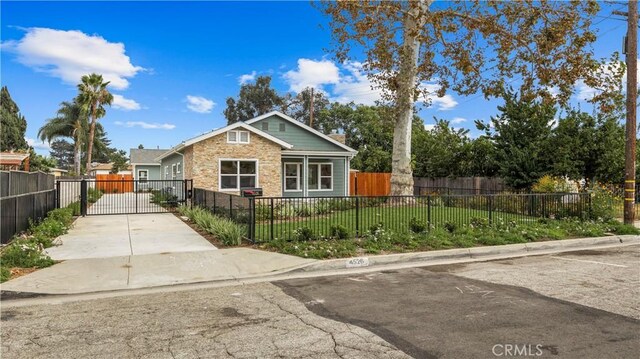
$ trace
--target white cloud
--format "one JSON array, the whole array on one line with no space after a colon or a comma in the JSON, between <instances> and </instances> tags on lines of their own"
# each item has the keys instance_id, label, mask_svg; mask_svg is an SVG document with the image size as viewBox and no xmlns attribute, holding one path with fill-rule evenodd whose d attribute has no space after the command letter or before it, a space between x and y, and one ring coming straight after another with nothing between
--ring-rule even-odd
<instances>
[{"instance_id":1,"label":"white cloud","mask_svg":"<svg viewBox=\"0 0 640 359\"><path fill-rule=\"evenodd\" d=\"M253 71L249 74L245 74L241 75L238 79L239 84L242 85L244 84L255 80L257 74L256 71Z\"/></svg>"},{"instance_id":2,"label":"white cloud","mask_svg":"<svg viewBox=\"0 0 640 359\"><path fill-rule=\"evenodd\" d=\"M71 84L77 84L82 76L91 73L102 74L105 80L111 82L110 86L115 89L126 89L129 84L128 80L144 69L131 63L130 59L125 53L125 47L123 43L110 42L97 35L88 35L80 31L74 30L68 31L36 27L25 29L26 33L21 40L12 40L2 43L2 50L16 53L18 62L35 70L43 72Z\"/></svg>"},{"instance_id":3,"label":"white cloud","mask_svg":"<svg viewBox=\"0 0 640 359\"><path fill-rule=\"evenodd\" d=\"M187 103L187 108L193 112L202 113L210 113L213 108L216 104L212 100L199 96L187 95L186 99Z\"/></svg>"},{"instance_id":4,"label":"white cloud","mask_svg":"<svg viewBox=\"0 0 640 359\"><path fill-rule=\"evenodd\" d=\"M455 117L451 120L451 124L460 124L468 121L467 120L467 119L459 117Z\"/></svg>"},{"instance_id":5,"label":"white cloud","mask_svg":"<svg viewBox=\"0 0 640 359\"><path fill-rule=\"evenodd\" d=\"M363 71L363 67L362 63L356 62L352 62L342 65L350 74L341 77L339 82L334 86L333 91L334 98L331 100L343 103L354 102L358 104L370 105L374 105L376 101L380 100L382 96L382 91L377 88L373 88L371 81Z\"/></svg>"},{"instance_id":6,"label":"white cloud","mask_svg":"<svg viewBox=\"0 0 640 359\"><path fill-rule=\"evenodd\" d=\"M50 145L47 143L37 140L31 138L25 137L27 144L37 150L50 150Z\"/></svg>"},{"instance_id":7,"label":"white cloud","mask_svg":"<svg viewBox=\"0 0 640 359\"><path fill-rule=\"evenodd\" d=\"M434 129L435 127L435 125L433 124L424 124L424 126L425 130L430 131Z\"/></svg>"},{"instance_id":8,"label":"white cloud","mask_svg":"<svg viewBox=\"0 0 640 359\"><path fill-rule=\"evenodd\" d=\"M437 84L429 83L424 83L419 86L425 92L419 96L419 101L429 103L433 106L437 106L437 109L443 111L452 109L457 106L458 102L450 95L446 94L440 98L434 94L438 91L439 87Z\"/></svg>"},{"instance_id":9,"label":"white cloud","mask_svg":"<svg viewBox=\"0 0 640 359\"><path fill-rule=\"evenodd\" d=\"M285 73L283 76L285 80L290 86L290 90L297 93L303 90L307 87L312 87L322 91L322 85L331 84L337 84L340 80L339 68L330 60L324 60L316 61L302 58L298 60L298 68L295 70L291 70Z\"/></svg>"},{"instance_id":10,"label":"white cloud","mask_svg":"<svg viewBox=\"0 0 640 359\"><path fill-rule=\"evenodd\" d=\"M135 127L139 127L145 129L157 129L170 130L175 128L175 125L166 123L162 124L158 123L151 123L140 121L126 121L128 122L115 121L114 124L119 126L123 126L129 128Z\"/></svg>"},{"instance_id":11,"label":"white cloud","mask_svg":"<svg viewBox=\"0 0 640 359\"><path fill-rule=\"evenodd\" d=\"M125 98L121 95L115 94L113 96L113 101L112 106L116 109L118 109L126 111L139 110L141 109L141 105L137 102L134 100Z\"/></svg>"}]
</instances>

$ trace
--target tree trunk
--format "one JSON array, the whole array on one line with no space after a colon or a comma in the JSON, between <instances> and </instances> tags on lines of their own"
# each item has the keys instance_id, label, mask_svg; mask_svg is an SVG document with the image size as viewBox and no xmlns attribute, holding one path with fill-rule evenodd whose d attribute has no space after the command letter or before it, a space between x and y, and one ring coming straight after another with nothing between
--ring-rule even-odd
<instances>
[{"instance_id":1,"label":"tree trunk","mask_svg":"<svg viewBox=\"0 0 640 359\"><path fill-rule=\"evenodd\" d=\"M398 74L398 87L396 97L397 118L394 130L392 160L391 195L413 195L413 177L411 165L411 143L412 121L414 113L414 98L416 87L418 58L421 43L418 37L426 21L424 14L432 2L431 0L422 0L415 3L409 2L410 9L406 15L403 24L403 43L400 56L400 62Z\"/></svg>"},{"instance_id":2,"label":"tree trunk","mask_svg":"<svg viewBox=\"0 0 640 359\"><path fill-rule=\"evenodd\" d=\"M95 133L96 121L96 116L95 112L96 110L95 106L92 106L92 116L88 141L87 152L87 159L85 171L85 175L91 169L91 165L93 145Z\"/></svg>"},{"instance_id":3,"label":"tree trunk","mask_svg":"<svg viewBox=\"0 0 640 359\"><path fill-rule=\"evenodd\" d=\"M74 145L74 170L76 175L80 175L81 173L81 155L80 150L81 152L80 143L80 142L76 137Z\"/></svg>"}]
</instances>

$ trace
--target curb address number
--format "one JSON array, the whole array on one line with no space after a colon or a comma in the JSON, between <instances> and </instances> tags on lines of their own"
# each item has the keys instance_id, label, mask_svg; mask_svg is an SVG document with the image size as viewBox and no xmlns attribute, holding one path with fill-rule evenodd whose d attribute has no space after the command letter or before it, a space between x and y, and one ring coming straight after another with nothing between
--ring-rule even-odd
<instances>
[{"instance_id":1,"label":"curb address number","mask_svg":"<svg viewBox=\"0 0 640 359\"><path fill-rule=\"evenodd\" d=\"M346 268L363 267L369 266L369 258L367 257L355 257L357 258L352 258L346 261Z\"/></svg>"}]
</instances>

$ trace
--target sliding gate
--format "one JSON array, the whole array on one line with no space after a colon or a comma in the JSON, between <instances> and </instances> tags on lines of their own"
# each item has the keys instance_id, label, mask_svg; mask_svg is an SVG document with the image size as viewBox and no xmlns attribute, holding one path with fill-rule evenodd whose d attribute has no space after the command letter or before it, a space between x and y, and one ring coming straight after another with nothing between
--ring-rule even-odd
<instances>
[{"instance_id":1,"label":"sliding gate","mask_svg":"<svg viewBox=\"0 0 640 359\"><path fill-rule=\"evenodd\" d=\"M173 212L179 205L190 204L192 193L192 180L134 180L130 179L114 180L87 179L75 180L63 180L57 180L57 207L79 206L81 215L137 214Z\"/></svg>"}]
</instances>

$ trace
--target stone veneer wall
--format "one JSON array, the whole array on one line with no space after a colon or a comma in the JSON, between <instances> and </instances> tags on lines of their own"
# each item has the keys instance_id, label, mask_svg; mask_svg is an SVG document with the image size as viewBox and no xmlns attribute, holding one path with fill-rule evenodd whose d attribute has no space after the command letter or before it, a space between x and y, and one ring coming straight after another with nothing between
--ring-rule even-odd
<instances>
[{"instance_id":1,"label":"stone veneer wall","mask_svg":"<svg viewBox=\"0 0 640 359\"><path fill-rule=\"evenodd\" d=\"M218 191L219 158L232 159L258 159L258 186L262 188L264 196L281 196L282 192L281 175L281 146L251 132L249 144L227 144L227 135L224 133L197 143L184 150L185 176L192 179L194 187ZM237 194L239 192L228 192Z\"/></svg>"},{"instance_id":2,"label":"stone veneer wall","mask_svg":"<svg viewBox=\"0 0 640 359\"><path fill-rule=\"evenodd\" d=\"M193 146L191 146L186 148L183 152L183 160L184 162L183 167L184 175L184 179L193 179Z\"/></svg>"}]
</instances>

